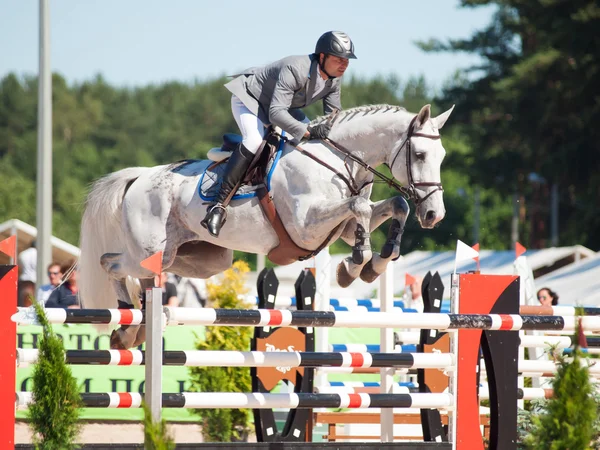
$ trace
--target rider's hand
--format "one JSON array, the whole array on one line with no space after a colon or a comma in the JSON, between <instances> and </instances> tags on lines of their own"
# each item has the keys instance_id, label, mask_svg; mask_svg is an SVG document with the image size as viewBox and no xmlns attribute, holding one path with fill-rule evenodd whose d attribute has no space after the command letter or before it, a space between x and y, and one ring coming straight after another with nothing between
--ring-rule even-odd
<instances>
[{"instance_id":1,"label":"rider's hand","mask_svg":"<svg viewBox=\"0 0 600 450\"><path fill-rule=\"evenodd\" d=\"M313 127L308 126L309 139L326 139L331 131L331 125L328 120L324 122L319 124Z\"/></svg>"}]
</instances>

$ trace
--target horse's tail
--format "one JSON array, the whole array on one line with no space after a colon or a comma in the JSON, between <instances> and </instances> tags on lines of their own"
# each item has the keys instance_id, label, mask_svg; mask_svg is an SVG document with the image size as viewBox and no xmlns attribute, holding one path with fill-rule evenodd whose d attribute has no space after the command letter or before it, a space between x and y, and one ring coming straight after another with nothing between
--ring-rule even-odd
<instances>
[{"instance_id":1,"label":"horse's tail","mask_svg":"<svg viewBox=\"0 0 600 450\"><path fill-rule=\"evenodd\" d=\"M135 167L121 170L103 177L93 184L87 198L81 226L79 270L79 277L78 284L82 307L104 309L117 307L117 295L109 277L100 264L100 257L106 253L122 253L126 251L125 233L122 229L122 202L127 186L142 174L147 168Z\"/></svg>"}]
</instances>

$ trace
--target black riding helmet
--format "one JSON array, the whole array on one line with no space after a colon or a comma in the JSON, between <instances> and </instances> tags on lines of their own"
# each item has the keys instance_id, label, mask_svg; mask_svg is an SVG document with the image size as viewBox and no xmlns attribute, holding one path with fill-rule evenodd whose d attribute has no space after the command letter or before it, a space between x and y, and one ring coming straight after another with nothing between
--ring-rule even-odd
<instances>
[{"instance_id":1,"label":"black riding helmet","mask_svg":"<svg viewBox=\"0 0 600 450\"><path fill-rule=\"evenodd\" d=\"M338 31L330 31L323 34L316 43L315 53L318 54L322 53L349 59L356 59L354 52L354 46L350 38L346 33Z\"/></svg>"}]
</instances>

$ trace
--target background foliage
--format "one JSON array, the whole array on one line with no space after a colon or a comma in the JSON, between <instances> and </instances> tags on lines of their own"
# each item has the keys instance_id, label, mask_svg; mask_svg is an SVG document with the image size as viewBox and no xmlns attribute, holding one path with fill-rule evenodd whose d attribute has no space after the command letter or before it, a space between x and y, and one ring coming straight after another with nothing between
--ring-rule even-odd
<instances>
[{"instance_id":1,"label":"background foliage","mask_svg":"<svg viewBox=\"0 0 600 450\"><path fill-rule=\"evenodd\" d=\"M152 413L148 405L144 402L141 403L144 411L144 438L145 450L176 450L176 444L174 438L168 429L166 420L163 417L159 422L155 422L153 418Z\"/></svg>"},{"instance_id":2,"label":"background foliage","mask_svg":"<svg viewBox=\"0 0 600 450\"><path fill-rule=\"evenodd\" d=\"M588 355L582 352L580 347L576 344L571 354L572 358L567 359L561 352L552 351L555 355L555 361L558 366L557 372L551 383L553 392L551 399L532 402L531 408L527 411L519 411L518 428L520 442L518 448L533 450L559 450L564 449L577 450L598 449L598 443L600 421L598 415L600 405L597 391L594 384L590 380L589 363L585 361ZM576 335L583 335L583 330L578 328Z\"/></svg>"},{"instance_id":3,"label":"background foliage","mask_svg":"<svg viewBox=\"0 0 600 450\"><path fill-rule=\"evenodd\" d=\"M481 187L480 242L484 248L505 249L510 247L512 196L519 196L520 242L533 249L548 245L550 186L557 183L560 196L560 245L583 244L595 250L600 249L600 168L599 158L600 76L600 7L591 0L492 0L463 0L463 7L496 4L497 12L488 27L463 40L443 41L434 38L418 44L426 51L469 52L480 56L482 64L454 75L439 93L433 93L424 76L401 80L393 75L368 79L350 78L343 85L343 107L377 103L399 104L416 113L425 103L432 103L435 116L453 104L458 105L443 131L443 142L447 152L442 175L447 217L434 231L422 231L411 217L403 241L403 254L416 249L443 249L452 247L457 238L473 243L474 187ZM223 87L224 78L126 88L108 85L101 75L85 82L70 85L57 73L53 76L54 196L54 234L76 245L83 202L88 184L106 173L130 166L162 164L185 158L202 158L210 148L219 144L223 133L238 130L230 112L229 92ZM10 74L0 80L0 171L4 177L0 187L0 222L14 217L35 224L36 121L37 81L33 77ZM376 186L375 200L392 194L385 186ZM311 118L321 113L320 104L306 109ZM376 246L384 242L384 232L372 235ZM341 243L333 245L332 251L347 251Z\"/></svg>"},{"instance_id":4,"label":"background foliage","mask_svg":"<svg viewBox=\"0 0 600 450\"><path fill-rule=\"evenodd\" d=\"M205 442L231 442L245 439L250 429L250 409L193 409L194 413L200 416L201 420L203 437ZM190 392L240 392L245 393L252 392L251 372L249 367L189 367ZM248 305L243 299L247 291L245 287L246 275L249 270L248 265L243 261L236 261L231 268L225 271L219 283L207 282L208 302L215 308L242 309L247 309ZM211 326L207 328L203 337L198 337L195 343L195 349L202 351L212 350L227 351L250 351L251 342L254 332L253 327Z\"/></svg>"},{"instance_id":5,"label":"background foliage","mask_svg":"<svg viewBox=\"0 0 600 450\"><path fill-rule=\"evenodd\" d=\"M488 27L463 40L420 42L421 48L434 52L466 52L479 55L482 61L480 65L450 81L437 100L444 105L455 103L459 105L450 122L467 137L471 150L463 168L471 184L480 184L505 196L515 193L521 196L528 220L527 239L531 248L545 247L548 233L548 198L550 185L555 183L559 186L561 243L566 244L580 243L596 250L600 247L599 216L595 213L600 205L599 129L596 125L600 119L600 35L597 31L600 24L600 4L589 0L462 0L462 6L497 5L497 12Z\"/></svg>"}]
</instances>

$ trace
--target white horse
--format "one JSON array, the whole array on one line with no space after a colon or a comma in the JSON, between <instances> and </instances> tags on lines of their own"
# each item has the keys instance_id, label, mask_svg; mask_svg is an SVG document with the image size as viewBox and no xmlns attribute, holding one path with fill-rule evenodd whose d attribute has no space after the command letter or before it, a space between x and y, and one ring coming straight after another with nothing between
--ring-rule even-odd
<instances>
[{"instance_id":1,"label":"white horse","mask_svg":"<svg viewBox=\"0 0 600 450\"><path fill-rule=\"evenodd\" d=\"M345 287L358 277L370 283L385 270L387 263L400 256L400 241L409 208L405 199L400 195L376 202L369 201L374 177L373 168L387 163L393 176L405 189L416 205L416 214L422 228L431 228L445 216L439 167L445 155L439 133L453 108L432 119L428 104L416 115L396 106L378 105L359 107L339 112L334 120L329 140L301 143L302 152L287 143L271 179L271 195L283 223L292 240L302 248L312 250L341 238L353 246L353 254L338 266L337 277L339 285ZM213 237L200 225L208 206L198 195L199 177L210 161L195 161L148 168L127 168L108 175L94 183L88 196L81 227L80 288L82 303L86 308L116 308L118 300L132 305L126 282L127 277L138 278L144 288L152 285L153 274L139 265L141 261L159 251L163 252L163 269L185 277L207 278L231 267L233 250L266 255L280 242L255 198L232 201L227 220L218 238ZM128 348L140 344L145 338L144 327L122 327L113 334L112 346ZM369 233L389 218L393 219L386 243L380 253L372 253ZM329 169L310 158L308 153L327 163ZM313 122L332 119L324 116Z\"/></svg>"}]
</instances>

